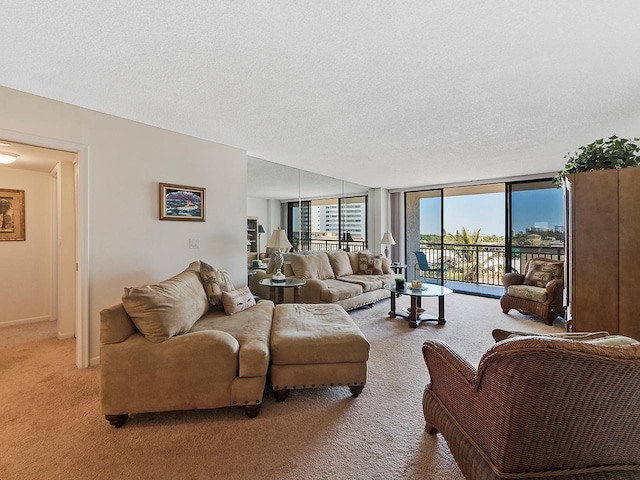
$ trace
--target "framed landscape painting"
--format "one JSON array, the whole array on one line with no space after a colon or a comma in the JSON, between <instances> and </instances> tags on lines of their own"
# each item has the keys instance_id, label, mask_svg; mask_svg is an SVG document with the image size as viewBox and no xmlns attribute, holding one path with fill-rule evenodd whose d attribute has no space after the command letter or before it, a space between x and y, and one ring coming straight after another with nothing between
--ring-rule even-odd
<instances>
[{"instance_id":1,"label":"framed landscape painting","mask_svg":"<svg viewBox=\"0 0 640 480\"><path fill-rule=\"evenodd\" d=\"M0 241L25 241L25 191L23 190L0 189Z\"/></svg>"},{"instance_id":2,"label":"framed landscape painting","mask_svg":"<svg viewBox=\"0 0 640 480\"><path fill-rule=\"evenodd\" d=\"M198 221L205 221L205 188L194 187L179 185L160 183L160 220L175 220Z\"/></svg>"}]
</instances>

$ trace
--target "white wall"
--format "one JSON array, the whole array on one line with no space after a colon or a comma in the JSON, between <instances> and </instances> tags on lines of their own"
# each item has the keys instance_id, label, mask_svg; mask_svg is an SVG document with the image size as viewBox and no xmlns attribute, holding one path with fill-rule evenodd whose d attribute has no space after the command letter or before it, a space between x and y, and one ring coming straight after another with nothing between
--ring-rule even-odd
<instances>
[{"instance_id":1,"label":"white wall","mask_svg":"<svg viewBox=\"0 0 640 480\"><path fill-rule=\"evenodd\" d=\"M50 182L48 173L6 168L0 167L0 188L25 190L25 241L0 241L0 325L8 325L49 319L50 234Z\"/></svg>"},{"instance_id":2,"label":"white wall","mask_svg":"<svg viewBox=\"0 0 640 480\"><path fill-rule=\"evenodd\" d=\"M84 109L59 102L0 87L0 130L61 140L87 146L89 154L89 266L89 356L94 364L99 354L99 311L120 301L123 287L160 281L182 271L191 260L200 259L230 272L233 281L240 285L246 283L246 184L247 172L245 151ZM159 181L206 188L206 222L158 221ZM200 250L188 249L190 237L200 239Z\"/></svg>"}]
</instances>

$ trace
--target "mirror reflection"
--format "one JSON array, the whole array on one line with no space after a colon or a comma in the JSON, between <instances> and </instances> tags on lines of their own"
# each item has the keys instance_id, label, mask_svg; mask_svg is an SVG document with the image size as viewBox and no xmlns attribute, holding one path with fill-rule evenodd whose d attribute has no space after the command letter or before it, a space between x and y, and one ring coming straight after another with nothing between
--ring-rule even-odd
<instances>
[{"instance_id":1,"label":"mirror reflection","mask_svg":"<svg viewBox=\"0 0 640 480\"><path fill-rule=\"evenodd\" d=\"M248 224L255 228L255 234L248 227L248 261L260 260L265 251L265 246L274 229L281 228L286 230L295 250L333 249L338 248L358 250L367 248L366 229L366 201L369 187L326 176L248 156L247 161L247 210ZM336 208L340 208L340 215L336 212Z\"/></svg>"}]
</instances>

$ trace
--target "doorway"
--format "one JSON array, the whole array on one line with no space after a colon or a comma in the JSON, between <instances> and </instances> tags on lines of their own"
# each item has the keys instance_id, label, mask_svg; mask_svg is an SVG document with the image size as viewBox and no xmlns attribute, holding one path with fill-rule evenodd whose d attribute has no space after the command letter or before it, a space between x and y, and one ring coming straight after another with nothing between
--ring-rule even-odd
<instances>
[{"instance_id":1,"label":"doorway","mask_svg":"<svg viewBox=\"0 0 640 480\"><path fill-rule=\"evenodd\" d=\"M66 168L71 170L71 187L65 190L65 196L72 198L71 202L75 205L74 214L63 218L72 223L74 231L72 242L68 239L65 245L66 253L58 257L58 270L65 268L72 272L72 286L65 286L74 292L73 304L66 303L72 313L68 316L73 327L68 327L76 338L76 367L81 368L89 367L89 362L88 268L88 146L79 144L22 133L0 130L0 137L8 143L13 143L40 148L50 149L52 153L61 152L75 156L76 162L67 163ZM64 188L58 190L57 195L62 195ZM60 310L60 302L56 307ZM65 178L64 174L61 179Z\"/></svg>"}]
</instances>

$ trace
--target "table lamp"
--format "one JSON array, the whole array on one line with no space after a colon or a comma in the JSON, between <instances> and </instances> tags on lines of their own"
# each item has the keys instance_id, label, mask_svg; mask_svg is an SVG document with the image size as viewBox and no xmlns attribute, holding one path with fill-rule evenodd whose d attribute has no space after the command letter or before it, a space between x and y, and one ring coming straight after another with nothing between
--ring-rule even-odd
<instances>
[{"instance_id":1,"label":"table lamp","mask_svg":"<svg viewBox=\"0 0 640 480\"><path fill-rule=\"evenodd\" d=\"M260 246L261 238L261 234L265 233L265 231L262 225L260 224L258 224L258 259L260 256L261 250Z\"/></svg>"},{"instance_id":2,"label":"table lamp","mask_svg":"<svg viewBox=\"0 0 640 480\"><path fill-rule=\"evenodd\" d=\"M386 246L385 247L385 257L389 259L389 246L392 245L396 245L396 243L393 237L391 232L385 232L381 240L381 244Z\"/></svg>"},{"instance_id":3,"label":"table lamp","mask_svg":"<svg viewBox=\"0 0 640 480\"><path fill-rule=\"evenodd\" d=\"M354 242L356 242L355 241L350 233L351 232L346 232L343 236L342 242L346 244L345 248L344 249L345 252L350 252L350 250L349 243Z\"/></svg>"},{"instance_id":4,"label":"table lamp","mask_svg":"<svg viewBox=\"0 0 640 480\"><path fill-rule=\"evenodd\" d=\"M271 282L285 282L286 278L281 269L284 262L283 252L285 249L289 249L293 247L287 238L285 231L279 228L272 231L272 234L266 245L266 248L272 248L274 265L277 271L272 275Z\"/></svg>"}]
</instances>

